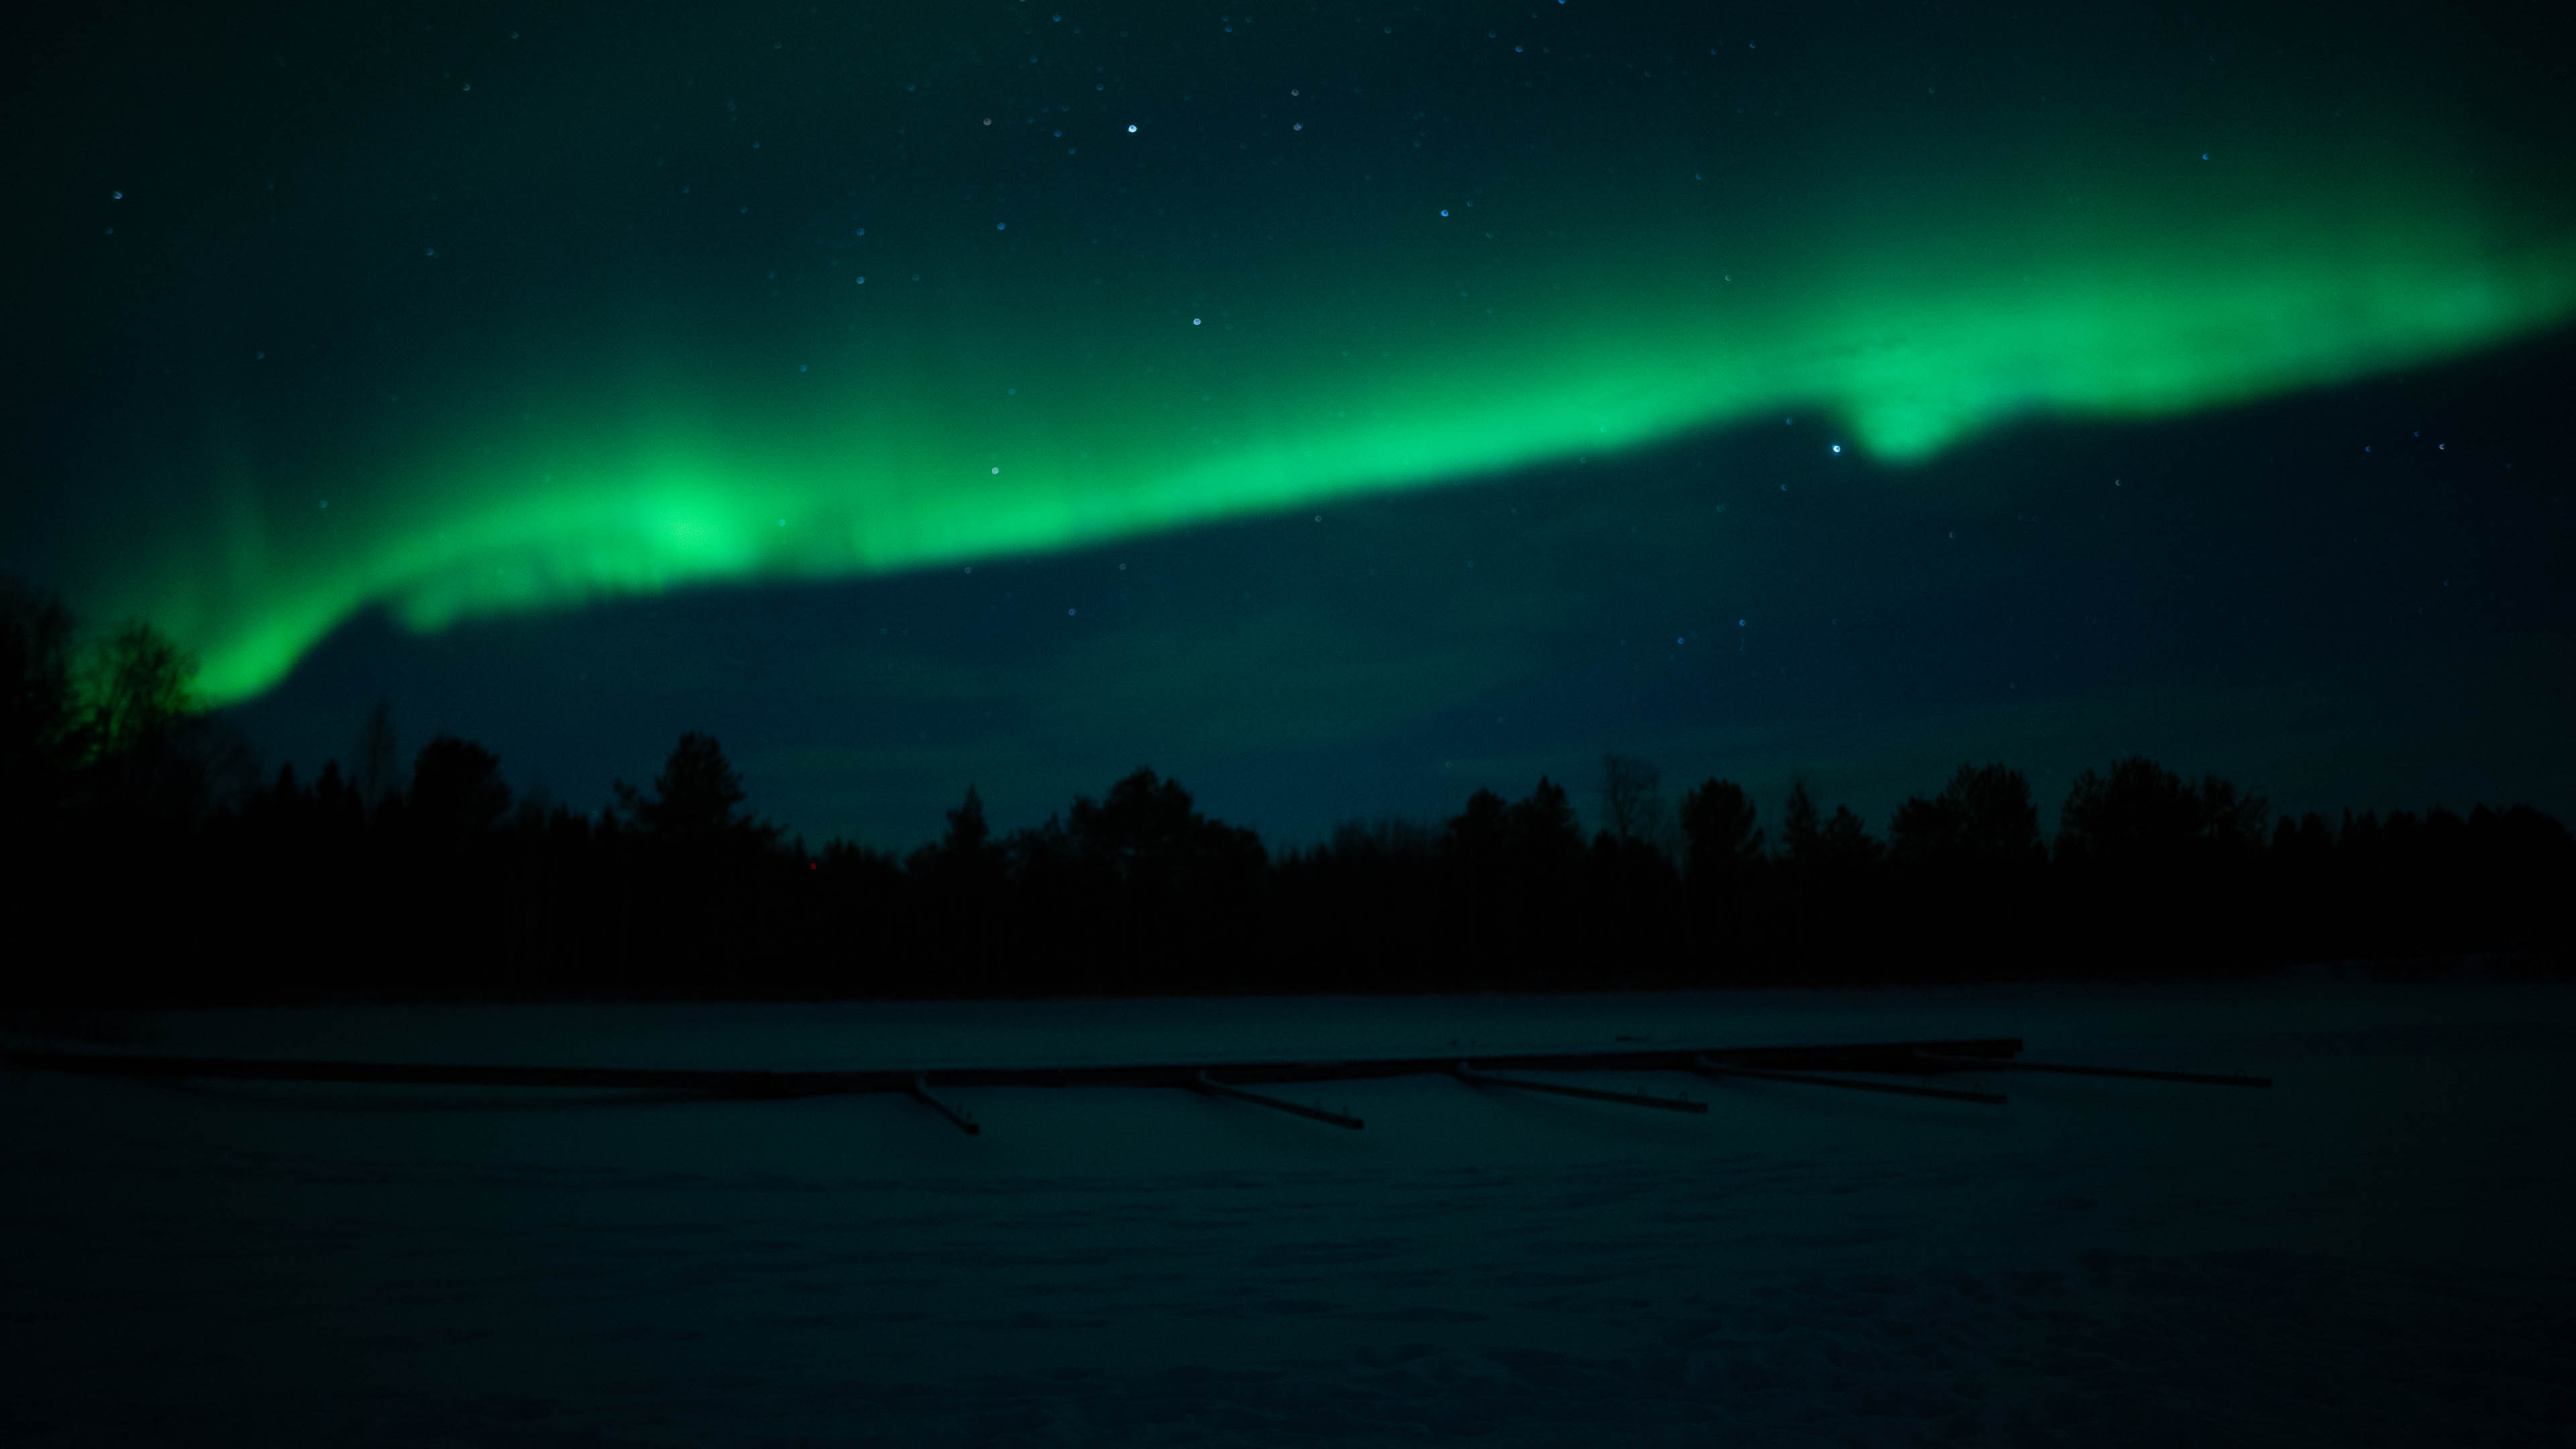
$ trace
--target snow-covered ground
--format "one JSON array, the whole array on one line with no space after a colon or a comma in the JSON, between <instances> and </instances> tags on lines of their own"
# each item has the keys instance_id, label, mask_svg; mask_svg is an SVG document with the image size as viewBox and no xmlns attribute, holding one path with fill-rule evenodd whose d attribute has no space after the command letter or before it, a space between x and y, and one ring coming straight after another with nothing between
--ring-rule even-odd
<instances>
[{"instance_id":1,"label":"snow-covered ground","mask_svg":"<svg viewBox=\"0 0 2576 1449\"><path fill-rule=\"evenodd\" d=\"M1714 1103L1704 1118L1413 1079L1294 1091L1367 1118L1361 1133L1177 1091L955 1090L986 1126L975 1139L899 1097L728 1104L516 1091L139 1083L28 1073L0 1076L0 1444L1426 1444L2567 1444L2576 1416L2576 1246L2569 1234L2576 991L2564 986L2281 981L2225 986L1108 1003L306 1010L168 1015L143 1023L147 1050L410 1060L795 1068L1332 1056L2022 1035L2030 1058L2270 1074L2271 1091L2007 1074L1946 1080L2009 1092L2005 1109L1774 1084L1649 1081Z\"/></svg>"}]
</instances>

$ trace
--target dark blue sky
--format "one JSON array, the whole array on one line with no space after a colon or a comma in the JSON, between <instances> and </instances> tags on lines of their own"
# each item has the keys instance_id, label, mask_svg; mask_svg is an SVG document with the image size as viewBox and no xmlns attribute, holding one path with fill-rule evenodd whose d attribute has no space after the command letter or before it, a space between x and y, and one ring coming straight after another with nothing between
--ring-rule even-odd
<instances>
[{"instance_id":1,"label":"dark blue sky","mask_svg":"<svg viewBox=\"0 0 2576 1449\"><path fill-rule=\"evenodd\" d=\"M647 778L680 730L714 731L744 770L758 807L819 839L840 832L884 846L928 837L971 779L1004 822L1030 822L1142 763L1180 777L1212 812L1294 842L1356 815L1436 816L1487 785L1517 795L1546 772L1586 795L1609 748L1650 758L1676 787L1715 774L1745 782L1770 812L1795 772L1881 823L1899 799L1936 788L1960 762L1999 759L2027 769L2047 809L2079 771L2136 750L2189 773L2219 772L2295 811L2523 802L2576 815L2576 773L2564 744L2576 704L2570 483L2557 438L2571 339L2489 359L2231 412L2148 424L2017 428L1918 469L1890 470L1814 446L1830 419L1731 430L1650 453L1061 555L840 585L696 591L414 637L378 618L342 630L275 692L234 712L253 739L308 769L347 748L367 703L388 694L410 739L455 730L497 748L512 778L584 807L605 802L608 777Z\"/></svg>"},{"instance_id":2,"label":"dark blue sky","mask_svg":"<svg viewBox=\"0 0 2576 1449\"><path fill-rule=\"evenodd\" d=\"M202 649L305 609L313 644L275 684L225 711L271 767L346 758L370 703L390 697L408 749L449 731L496 749L513 784L589 810L652 772L683 730L718 736L765 814L808 836L909 846L974 782L1003 826L1032 822L1143 764L1179 778L1211 813L1293 845L1352 817L1432 817L1553 775L1589 810L1605 750L1656 762L1672 792L1714 774L1744 782L1770 818L1794 774L1872 821L1971 760L2025 768L2050 822L2074 774L2129 752L2232 778L2290 811L2524 802L2576 819L2576 615L2565 425L2574 334L2550 312L2572 239L2569 101L2543 38L2519 9L2115 6L2041 17L1997 7L1647 13L1602 6L1036 7L983 0L951 7L39 6L13 22L34 77L6 102L25 168L11 250L10 487L0 501L0 566L60 590L95 623L137 607ZM1114 517L1032 549L977 530L975 500L1021 476L903 482L869 546L956 499L941 537L884 567L783 556L659 574L614 551L595 510L513 555L406 561L449 528L574 515L552 471L575 465L612 493L672 418L708 421L691 507L758 490L845 455L841 398L917 457L1023 405L993 381L1025 350L1065 363L1049 427L1108 458L1085 494L993 494L994 510ZM1151 468L1189 459L1174 399L1293 458L1477 451L1478 429L1535 428L1508 467L1427 462L1265 503L1223 479L1162 526ZM1792 278L1755 303L1710 419L1593 456L1547 426L1631 407L1705 360L1694 316L1745 267ZM849 308L926 277L913 312L871 334L877 394L803 371ZM398 621L529 559L561 574L547 607L483 605L426 632ZM1753 409L1775 364L1854 401ZM1387 343L1373 374L1300 371L1339 336ZM2034 313L2003 253L2101 316ZM2513 285L2543 320L2471 346L2458 317L2513 317ZM1915 404L1951 432L1921 458L1894 447ZM2436 297L2406 267L2437 253L2470 279ZM1492 251L1457 252L1473 197Z\"/></svg>"}]
</instances>

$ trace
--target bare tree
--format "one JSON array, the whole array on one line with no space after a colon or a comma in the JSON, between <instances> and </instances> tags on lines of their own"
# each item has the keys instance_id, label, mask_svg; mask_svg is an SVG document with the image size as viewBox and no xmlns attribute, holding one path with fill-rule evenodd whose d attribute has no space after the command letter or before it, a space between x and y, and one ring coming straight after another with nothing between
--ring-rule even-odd
<instances>
[{"instance_id":1,"label":"bare tree","mask_svg":"<svg viewBox=\"0 0 2576 1449\"><path fill-rule=\"evenodd\" d=\"M1604 755L1602 792L1604 827L1621 840L1643 840L1661 846L1665 829L1664 809L1660 793L1660 773L1654 765L1642 759L1612 751Z\"/></svg>"},{"instance_id":2,"label":"bare tree","mask_svg":"<svg viewBox=\"0 0 2576 1449\"><path fill-rule=\"evenodd\" d=\"M107 755L163 744L179 724L200 705L193 686L198 663L194 657L148 623L137 620L120 625L96 646L86 680L91 735L97 750Z\"/></svg>"},{"instance_id":3,"label":"bare tree","mask_svg":"<svg viewBox=\"0 0 2576 1449\"><path fill-rule=\"evenodd\" d=\"M0 575L0 795L15 796L22 790L43 792L57 787L81 757L83 729L75 673L75 622L56 596L38 591L13 576Z\"/></svg>"},{"instance_id":4,"label":"bare tree","mask_svg":"<svg viewBox=\"0 0 2576 1449\"><path fill-rule=\"evenodd\" d=\"M148 622L130 619L96 641L80 673L80 754L94 806L124 816L138 828L185 827L259 785L257 757L238 731L205 709L195 683L199 663L193 655Z\"/></svg>"}]
</instances>

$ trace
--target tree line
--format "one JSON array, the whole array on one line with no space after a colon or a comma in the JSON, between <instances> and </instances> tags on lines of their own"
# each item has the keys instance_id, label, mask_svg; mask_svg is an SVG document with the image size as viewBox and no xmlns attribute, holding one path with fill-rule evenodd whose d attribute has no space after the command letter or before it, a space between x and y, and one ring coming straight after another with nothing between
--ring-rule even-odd
<instances>
[{"instance_id":1,"label":"tree line","mask_svg":"<svg viewBox=\"0 0 2576 1449\"><path fill-rule=\"evenodd\" d=\"M939 838L902 853L836 839L815 850L749 811L744 783L713 737L685 734L649 785L614 784L614 803L594 815L514 791L488 748L442 734L403 759L389 706L359 728L348 768L262 773L191 696L189 660L146 626L125 625L80 654L60 606L15 587L0 594L0 813L21 867L8 875L9 1000L31 1005L590 997L797 998L1593 989L2231 975L2299 961L2507 953L2547 970L2570 962L2576 843L2558 822L2526 807L2290 818L2217 777L2193 781L2136 756L2079 776L2046 837L2027 778L2002 764L1963 765L1938 792L1905 800L1879 834L1846 805L1825 809L1802 779L1768 818L1738 784L1709 778L1668 801L1651 764L1605 756L1588 834L1566 786L1543 777L1518 800L1480 790L1447 820L1348 822L1318 846L1271 852L1254 832L1207 817L1182 785L1141 768L1033 826L997 834L970 784Z\"/></svg>"}]
</instances>

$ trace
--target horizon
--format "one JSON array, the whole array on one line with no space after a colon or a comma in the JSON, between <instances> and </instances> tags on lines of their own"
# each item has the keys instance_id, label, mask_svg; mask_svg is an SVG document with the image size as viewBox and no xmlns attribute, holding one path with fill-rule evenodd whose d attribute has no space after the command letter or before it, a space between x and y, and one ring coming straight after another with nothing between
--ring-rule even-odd
<instances>
[{"instance_id":1,"label":"horizon","mask_svg":"<svg viewBox=\"0 0 2576 1449\"><path fill-rule=\"evenodd\" d=\"M1624 757L1653 771L1646 788L1656 824L1637 838L1673 854L1679 833L1673 820L1681 795L1704 784L1736 784L1756 809L1755 827L1767 833L1766 853L1779 854L1777 824L1787 796L1804 783L1820 810L1851 806L1873 838L1885 841L1896 812L1906 804L1936 797L1955 770L1999 767L2030 784L2042 843L2053 853L2064 827L2062 817L2085 776L2101 778L2120 761L2143 760L2198 788L2205 779L2234 787L2263 808L2265 830L2315 816L2335 832L2366 817L2383 823L2395 815L2469 817L2476 813L2528 809L2564 826L2558 814L2520 800L2435 800L2423 805L2346 802L2329 808L2284 808L2256 782L2185 769L2133 752L2078 769L2058 795L2051 796L2010 760L1965 759L1938 780L1917 786L1881 810L1863 809L1819 784L1812 771L1794 771L1772 792L1723 776L1684 781L1666 778L1654 762ZM1436 837L1458 811L1416 816L1393 812L1355 813L1334 821L1316 836L1279 839L1256 823L1209 809L1187 782L1141 762L1134 768L1189 793L1196 811L1214 823L1252 831L1273 855L1324 848L1345 827L1413 826ZM1492 784L1473 787L1510 801L1546 785L1565 791L1582 834L1617 833L1605 799L1610 753L1592 761L1591 784L1580 776L1543 771L1518 789ZM861 847L902 859L946 834L946 821L910 842L869 840L838 833L820 836L762 810L753 782L746 778L743 817L776 831L782 843L802 841L809 855L835 845ZM504 758L495 774L512 793L512 810L539 809L591 820L622 813L613 786L596 806L578 808L543 782L514 783ZM280 768L293 770L296 788L311 791L325 770L334 771L345 788L356 788L354 771L332 756L310 772L290 760L246 770L246 791L272 790L281 782ZM1097 789L1074 788L1040 816L998 819L984 803L995 841L1062 822L1068 806L1078 801L1097 803L1110 792L1105 784ZM407 749L400 782L388 785L388 794L407 793L415 749ZM971 792L986 801L978 781L959 785L951 809ZM650 789L654 770L612 782ZM482 742L442 732L437 736L479 746Z\"/></svg>"}]
</instances>

